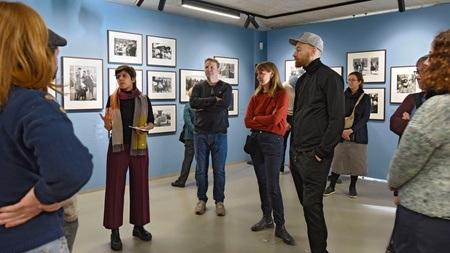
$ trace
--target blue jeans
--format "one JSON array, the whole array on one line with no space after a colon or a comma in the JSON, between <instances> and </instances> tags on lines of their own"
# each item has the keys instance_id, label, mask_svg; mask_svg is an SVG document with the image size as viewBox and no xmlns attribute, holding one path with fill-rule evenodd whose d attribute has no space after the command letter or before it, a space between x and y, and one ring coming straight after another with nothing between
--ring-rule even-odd
<instances>
[{"instance_id":1,"label":"blue jeans","mask_svg":"<svg viewBox=\"0 0 450 253\"><path fill-rule=\"evenodd\" d=\"M67 246L67 242L65 237L60 237L62 238L57 239L34 249L24 252L25 253L41 253L45 252L58 253L69 253L69 250Z\"/></svg>"},{"instance_id":2,"label":"blue jeans","mask_svg":"<svg viewBox=\"0 0 450 253\"><path fill-rule=\"evenodd\" d=\"M257 180L261 204L261 208L264 214L270 213L273 211L274 222L279 226L283 226L285 222L284 215L284 210L282 196L279 183L279 175L280 165L282 160L284 140L283 136L268 132L258 131L251 134L255 136L258 146L258 152L254 152L251 156Z\"/></svg>"},{"instance_id":3,"label":"blue jeans","mask_svg":"<svg viewBox=\"0 0 450 253\"><path fill-rule=\"evenodd\" d=\"M216 203L224 201L225 179L225 165L227 154L227 133L214 133L210 134L194 133L194 141L195 155L197 163L196 170L196 176L198 187L197 195L198 199L207 202L208 199L206 195L208 188L208 178L209 156L211 153L214 179L213 197Z\"/></svg>"}]
</instances>

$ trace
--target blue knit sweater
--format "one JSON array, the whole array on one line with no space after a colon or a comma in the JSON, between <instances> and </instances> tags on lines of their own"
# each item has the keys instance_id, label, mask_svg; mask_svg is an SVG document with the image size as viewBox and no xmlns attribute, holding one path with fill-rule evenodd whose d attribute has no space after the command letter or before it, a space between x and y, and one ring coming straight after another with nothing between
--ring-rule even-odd
<instances>
[{"instance_id":1,"label":"blue knit sweater","mask_svg":"<svg viewBox=\"0 0 450 253\"><path fill-rule=\"evenodd\" d=\"M0 112L0 152L1 156L0 175L0 207L11 205L19 202L31 188L35 187L34 191L37 198L42 204L50 204L60 202L69 198L81 189L90 178L93 169L92 156L75 135L72 124L58 103L49 95L39 91L13 86L8 100ZM6 228L0 225L0 252L23 252L35 248L64 236L62 225L63 221L63 209L53 212L44 212L27 222L14 228Z\"/></svg>"}]
</instances>

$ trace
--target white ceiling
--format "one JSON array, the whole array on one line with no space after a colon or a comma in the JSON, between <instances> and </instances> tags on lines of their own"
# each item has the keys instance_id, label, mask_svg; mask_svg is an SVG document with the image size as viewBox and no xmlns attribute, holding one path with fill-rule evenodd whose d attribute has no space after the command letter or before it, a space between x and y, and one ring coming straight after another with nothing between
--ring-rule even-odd
<instances>
[{"instance_id":1,"label":"white ceiling","mask_svg":"<svg viewBox=\"0 0 450 253\"><path fill-rule=\"evenodd\" d=\"M281 28L306 24L333 20L342 19L346 19L368 15L372 15L389 12L398 12L398 1L394 0L372 0L344 6L314 11L274 18L266 18L256 17L256 21L260 26L258 30L264 31ZM280 14L293 12L352 1L350 0L274 0L210 0L205 2L216 4L245 12L267 17ZM163 12L226 24L243 27L248 15L241 13L241 18L238 20L202 12L181 7L181 0L166 0ZM404 0L406 8L406 10L431 6L441 4L450 3L450 0ZM145 0L139 8L145 8L153 10L157 10L160 0ZM135 0L105 0L111 2L134 6ZM249 24L249 29L254 29L253 25Z\"/></svg>"}]
</instances>

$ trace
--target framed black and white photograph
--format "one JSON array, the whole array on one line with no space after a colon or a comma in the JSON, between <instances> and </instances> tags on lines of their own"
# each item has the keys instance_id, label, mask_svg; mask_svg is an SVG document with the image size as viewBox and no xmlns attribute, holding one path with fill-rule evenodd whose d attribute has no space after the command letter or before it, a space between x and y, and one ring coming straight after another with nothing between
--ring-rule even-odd
<instances>
[{"instance_id":1,"label":"framed black and white photograph","mask_svg":"<svg viewBox=\"0 0 450 253\"><path fill-rule=\"evenodd\" d=\"M391 67L390 103L402 103L406 96L412 93L419 92L421 91L419 87L418 82L416 76L416 66L399 66L397 67Z\"/></svg>"},{"instance_id":2,"label":"framed black and white photograph","mask_svg":"<svg viewBox=\"0 0 450 253\"><path fill-rule=\"evenodd\" d=\"M176 71L147 71L147 93L150 99L155 100L176 99Z\"/></svg>"},{"instance_id":3,"label":"framed black and white photograph","mask_svg":"<svg viewBox=\"0 0 450 253\"><path fill-rule=\"evenodd\" d=\"M286 60L285 63L285 82L288 82L292 76L300 77L305 71L302 67L298 68L295 67L295 60Z\"/></svg>"},{"instance_id":4,"label":"framed black and white photograph","mask_svg":"<svg viewBox=\"0 0 450 253\"><path fill-rule=\"evenodd\" d=\"M341 77L343 73L343 67L341 66L331 66L330 68L340 75Z\"/></svg>"},{"instance_id":5,"label":"framed black and white photograph","mask_svg":"<svg viewBox=\"0 0 450 253\"><path fill-rule=\"evenodd\" d=\"M385 83L386 81L385 75L386 69L386 50L378 50L374 51L351 52L347 53L347 75L352 72L356 71L362 73L365 83Z\"/></svg>"},{"instance_id":6,"label":"framed black and white photograph","mask_svg":"<svg viewBox=\"0 0 450 253\"><path fill-rule=\"evenodd\" d=\"M371 103L370 120L379 120L384 121L385 119L385 88L364 88L365 93L368 94L371 100Z\"/></svg>"},{"instance_id":7,"label":"framed black and white photograph","mask_svg":"<svg viewBox=\"0 0 450 253\"><path fill-rule=\"evenodd\" d=\"M147 36L147 65L159 66L176 67L176 52L177 54L176 45L176 39L172 38L168 38L152 36Z\"/></svg>"},{"instance_id":8,"label":"framed black and white photograph","mask_svg":"<svg viewBox=\"0 0 450 253\"><path fill-rule=\"evenodd\" d=\"M103 60L101 59L67 57L62 57L62 71L64 88L63 105L66 110L78 110L103 109Z\"/></svg>"},{"instance_id":9,"label":"framed black and white photograph","mask_svg":"<svg viewBox=\"0 0 450 253\"><path fill-rule=\"evenodd\" d=\"M232 98L230 104L228 108L229 114L229 116L237 116L239 112L239 90L237 89L233 89L232 92Z\"/></svg>"},{"instance_id":10,"label":"framed black and white photograph","mask_svg":"<svg viewBox=\"0 0 450 253\"><path fill-rule=\"evenodd\" d=\"M206 80L205 71L201 70L180 69L180 102L189 102L189 96L187 95L187 91L196 84L202 81Z\"/></svg>"},{"instance_id":11,"label":"framed black and white photograph","mask_svg":"<svg viewBox=\"0 0 450 253\"><path fill-rule=\"evenodd\" d=\"M143 64L143 55L142 51L143 49L142 42L143 44L142 34L131 33L108 30L108 62L112 63Z\"/></svg>"},{"instance_id":12,"label":"framed black and white photograph","mask_svg":"<svg viewBox=\"0 0 450 253\"><path fill-rule=\"evenodd\" d=\"M154 116L154 128L148 132L150 133L148 134L156 134L165 133L176 132L176 106L175 104L171 105L152 105L152 108Z\"/></svg>"},{"instance_id":13,"label":"framed black and white photograph","mask_svg":"<svg viewBox=\"0 0 450 253\"><path fill-rule=\"evenodd\" d=\"M230 84L231 85L238 85L239 81L238 77L239 71L239 62L238 58L233 58L217 56L213 56L219 63L220 64L219 69L219 79Z\"/></svg>"},{"instance_id":14,"label":"framed black and white photograph","mask_svg":"<svg viewBox=\"0 0 450 253\"><path fill-rule=\"evenodd\" d=\"M115 74L115 68L108 68L108 84L109 82L108 89L108 94L109 96L112 95L117 88L118 86L117 80ZM143 91L143 71L138 69L135 69L136 73L136 86L142 93Z\"/></svg>"}]
</instances>

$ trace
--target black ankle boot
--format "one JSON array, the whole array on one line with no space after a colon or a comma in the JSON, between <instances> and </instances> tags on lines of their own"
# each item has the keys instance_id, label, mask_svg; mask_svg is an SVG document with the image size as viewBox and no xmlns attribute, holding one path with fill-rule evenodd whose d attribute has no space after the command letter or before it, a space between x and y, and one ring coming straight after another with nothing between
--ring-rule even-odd
<instances>
[{"instance_id":1,"label":"black ankle boot","mask_svg":"<svg viewBox=\"0 0 450 253\"><path fill-rule=\"evenodd\" d=\"M250 228L252 229L250 230L255 231L260 231L266 228L270 228L274 226L273 221L271 215L271 213L266 213L268 214L264 214L261 220Z\"/></svg>"},{"instance_id":2,"label":"black ankle boot","mask_svg":"<svg viewBox=\"0 0 450 253\"><path fill-rule=\"evenodd\" d=\"M280 226L277 225L275 231L275 236L282 239L284 243L288 244L289 245L295 245L295 241L291 235L286 230L284 225Z\"/></svg>"},{"instance_id":3,"label":"black ankle boot","mask_svg":"<svg viewBox=\"0 0 450 253\"><path fill-rule=\"evenodd\" d=\"M122 250L122 243L120 238L119 229L112 229L111 236L111 244L110 246L113 251L118 251Z\"/></svg>"},{"instance_id":4,"label":"black ankle boot","mask_svg":"<svg viewBox=\"0 0 450 253\"><path fill-rule=\"evenodd\" d=\"M145 241L149 241L153 238L152 237L151 233L145 230L143 226L136 226L135 224L133 231L133 236L138 237L140 240Z\"/></svg>"}]
</instances>

